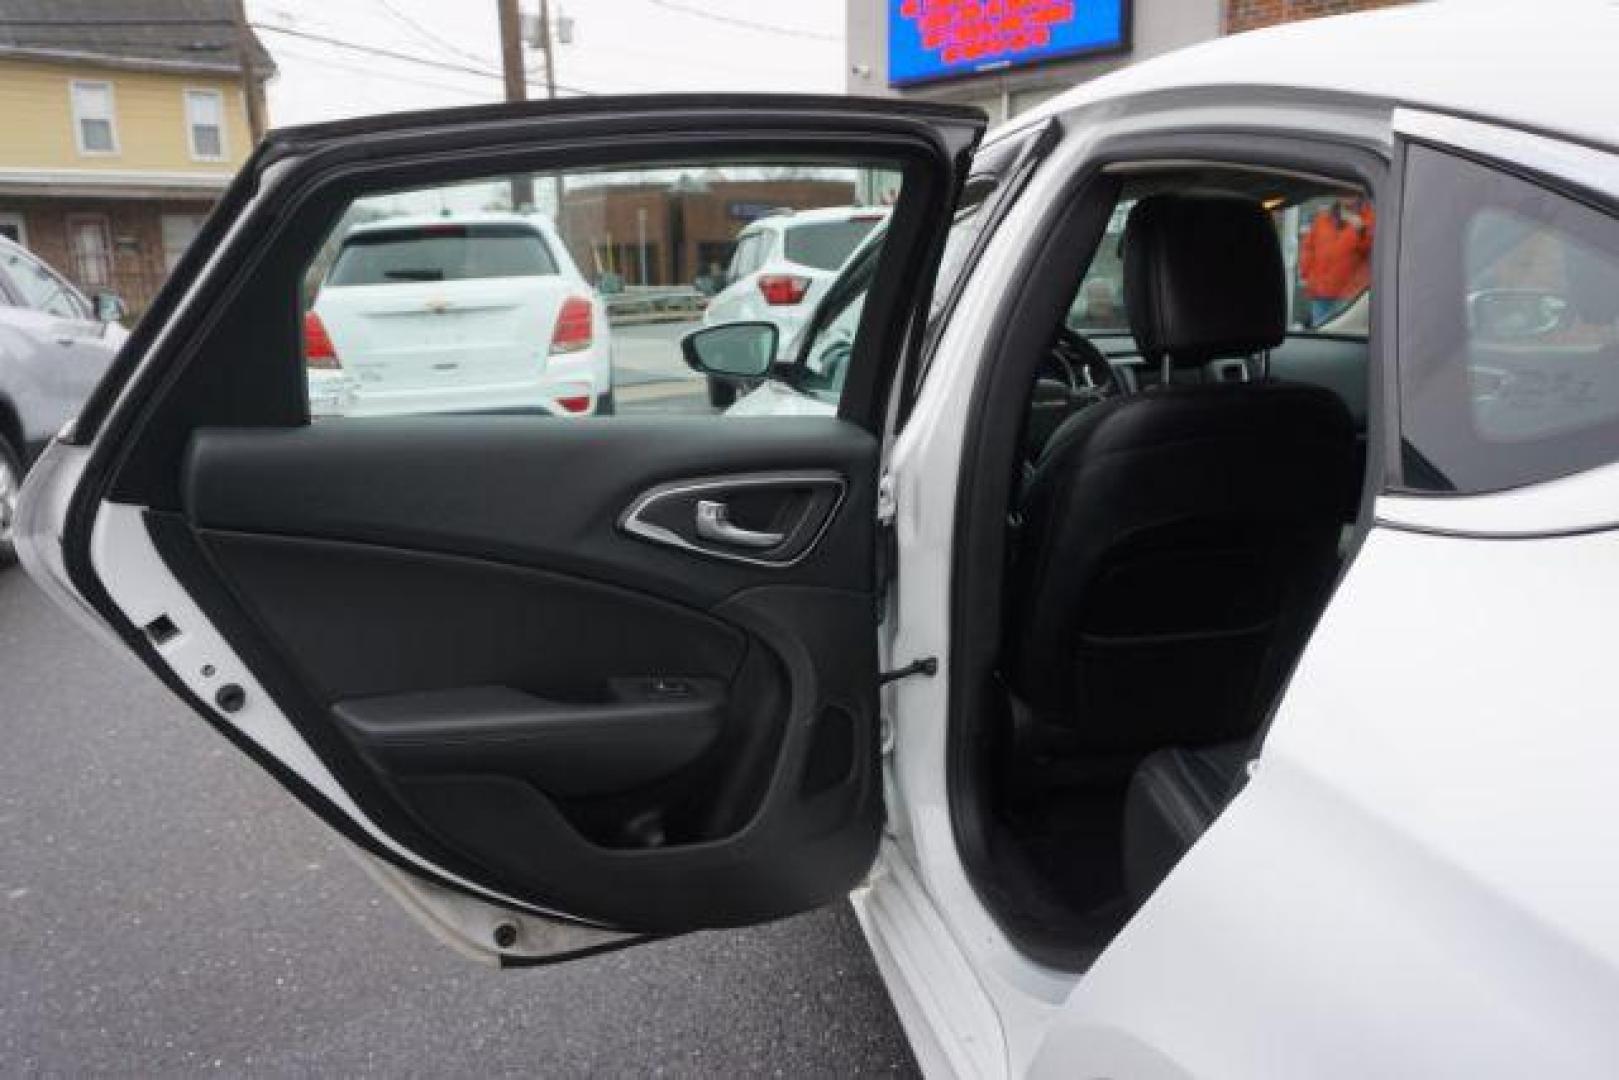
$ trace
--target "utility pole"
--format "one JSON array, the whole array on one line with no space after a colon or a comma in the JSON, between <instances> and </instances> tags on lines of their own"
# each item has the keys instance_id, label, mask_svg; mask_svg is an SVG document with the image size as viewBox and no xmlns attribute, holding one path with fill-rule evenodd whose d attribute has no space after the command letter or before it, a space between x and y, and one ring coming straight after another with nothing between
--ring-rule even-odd
<instances>
[{"instance_id":1,"label":"utility pole","mask_svg":"<svg viewBox=\"0 0 1619 1080\"><path fill-rule=\"evenodd\" d=\"M497 0L502 63L506 102L521 102L527 99L522 41L517 0ZM534 207L533 179L531 175L523 174L510 177L511 196L514 212Z\"/></svg>"},{"instance_id":2,"label":"utility pole","mask_svg":"<svg viewBox=\"0 0 1619 1080\"><path fill-rule=\"evenodd\" d=\"M539 29L540 45L544 56L547 99L555 100L556 95L555 68L555 57L551 31L550 8L549 0L540 0L539 11Z\"/></svg>"},{"instance_id":3,"label":"utility pole","mask_svg":"<svg viewBox=\"0 0 1619 1080\"><path fill-rule=\"evenodd\" d=\"M550 0L540 0L538 26L540 45L544 57L547 100L556 100L556 83L555 74L556 68L554 46L551 33ZM560 231L563 227L563 179L561 174L553 174L552 184L555 213L554 221Z\"/></svg>"},{"instance_id":4,"label":"utility pole","mask_svg":"<svg viewBox=\"0 0 1619 1080\"><path fill-rule=\"evenodd\" d=\"M232 17L235 33L235 53L242 76L247 115L252 144L256 146L263 138L266 128L266 112L262 85L257 72L256 55L245 9L245 0L234 0L232 7Z\"/></svg>"}]
</instances>

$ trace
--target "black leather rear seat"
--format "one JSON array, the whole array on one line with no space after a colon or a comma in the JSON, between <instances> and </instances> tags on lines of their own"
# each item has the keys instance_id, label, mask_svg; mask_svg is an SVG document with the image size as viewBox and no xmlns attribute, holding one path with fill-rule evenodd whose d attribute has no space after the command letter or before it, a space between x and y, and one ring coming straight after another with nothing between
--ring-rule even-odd
<instances>
[{"instance_id":1,"label":"black leather rear seat","mask_svg":"<svg viewBox=\"0 0 1619 1080\"><path fill-rule=\"evenodd\" d=\"M1126 797L1122 832L1125 884L1133 906L1144 901L1207 828L1246 781L1246 767L1254 748L1248 739L1195 748L1167 748L1144 757L1133 776Z\"/></svg>"}]
</instances>

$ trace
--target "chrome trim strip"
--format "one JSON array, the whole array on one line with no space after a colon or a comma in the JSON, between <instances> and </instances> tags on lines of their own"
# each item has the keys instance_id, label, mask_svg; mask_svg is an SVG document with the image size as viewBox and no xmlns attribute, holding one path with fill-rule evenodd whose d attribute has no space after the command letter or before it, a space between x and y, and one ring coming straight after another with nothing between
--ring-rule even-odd
<instances>
[{"instance_id":1,"label":"chrome trim strip","mask_svg":"<svg viewBox=\"0 0 1619 1080\"><path fill-rule=\"evenodd\" d=\"M657 486L638 496L620 516L617 526L627 534L655 543L676 548L707 557L776 569L789 568L801 562L815 550L841 509L847 490L847 481L839 473L828 470L754 473L676 481ZM700 546L662 526L646 521L643 516L648 508L667 498L713 491L731 491L744 488L807 486L836 488L836 497L813 536L799 553L787 560L739 554Z\"/></svg>"}]
</instances>

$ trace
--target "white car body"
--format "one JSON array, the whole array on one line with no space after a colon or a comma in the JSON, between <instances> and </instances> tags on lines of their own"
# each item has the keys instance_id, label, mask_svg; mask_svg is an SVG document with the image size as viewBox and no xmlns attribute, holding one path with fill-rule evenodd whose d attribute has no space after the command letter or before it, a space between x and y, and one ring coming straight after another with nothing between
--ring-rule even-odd
<instances>
[{"instance_id":1,"label":"white car body","mask_svg":"<svg viewBox=\"0 0 1619 1080\"><path fill-rule=\"evenodd\" d=\"M836 404L795 390L774 379L766 379L725 410L725 415L731 417L776 416L830 416L836 414Z\"/></svg>"},{"instance_id":2,"label":"white car body","mask_svg":"<svg viewBox=\"0 0 1619 1080\"><path fill-rule=\"evenodd\" d=\"M856 906L926 1073L943 1076L1284 1077L1614 1075L1619 1068L1619 866L1596 855L1619 840L1619 793L1606 768L1619 736L1592 692L1607 683L1594 594L1619 587L1601 562L1614 547L1616 465L1512 492L1459 498L1378 496L1372 530L1307 647L1244 789L1087 972L1063 973L1027 958L987 913L966 873L953 835L945 766L946 682L908 679L888 692L894 724L890 848ZM1044 105L1017 128L1059 117L1069 135L1011 212L975 268L890 463L905 581L885 645L888 659L947 654L958 458L992 313L1022 251L1037 240L1041 214L1105 133L1243 117L1249 94L1319 102L1337 93L1382 103L1380 135L1503 155L1619 195L1619 129L1607 105L1615 85L1607 46L1619 36L1619 8L1595 4L1558 5L1531 13L1513 5L1458 2L1322 20L1215 41L1101 77Z\"/></svg>"},{"instance_id":3,"label":"white car body","mask_svg":"<svg viewBox=\"0 0 1619 1080\"><path fill-rule=\"evenodd\" d=\"M336 349L340 370L310 368L311 412L316 415L379 416L441 412L543 411L561 415L585 415L604 407L611 389L611 343L605 307L578 270L550 220L540 215L462 213L446 216L395 217L356 225L347 235L312 308ZM348 284L342 280L349 248L394 236L419 236L460 229L471 233L459 242L468 246L492 242L479 231L506 229L518 243L526 230L540 243L555 272L469 277L458 280L394 280ZM589 344L558 352L551 339L564 304L572 300L590 305Z\"/></svg>"},{"instance_id":4,"label":"white car body","mask_svg":"<svg viewBox=\"0 0 1619 1080\"><path fill-rule=\"evenodd\" d=\"M883 690L887 824L879 860L852 900L923 1070L931 1076L1336 1077L1616 1076L1619 1066L1619 792L1612 776L1619 735L1607 697L1610 597L1619 592L1619 461L1486 495L1435 496L1375 489L1356 551L1275 712L1245 788L1085 971L1060 970L1034 960L1011 940L981 899L958 847L947 768L958 509L977 384L999 357L994 330L1018 270L1104 139L1264 133L1307 140L1329 130L1389 156L1412 142L1502 162L1619 205L1619 125L1612 112L1619 7L1595 2L1540 8L1483 3L1426 5L1242 35L1141 64L1073 90L992 137L986 146L1060 118L1062 135L968 270L906 424L887 449L878 505L895 528L899 581L877 635L884 669L936 657L937 675L890 681ZM95 573L131 626L165 614L186 628L161 654L175 679L202 701L216 689L198 672L203 659L232 673L249 670L162 563L136 506L105 502L96 513L91 550ZM361 858L437 935L486 961L523 955L491 948L488 931L506 921L519 941L591 947L613 942L613 931L512 912L443 868L433 886L368 853ZM21 527L29 570L66 606L106 633L63 572L60 516L89 454L56 443L28 490ZM248 707L229 722L379 841L404 850L363 814L259 683L243 675Z\"/></svg>"},{"instance_id":5,"label":"white car body","mask_svg":"<svg viewBox=\"0 0 1619 1080\"><path fill-rule=\"evenodd\" d=\"M852 206L824 208L771 216L753 221L738 233L728 285L713 297L704 309L703 324L709 326L738 321L765 321L777 326L779 345L784 351L795 341L841 267L859 246L865 235L887 218L888 208ZM835 265L810 265L795 258L789 234L801 228L838 227L847 223L860 225L833 248L840 256ZM770 303L761 287L762 278L791 278L805 283L798 299L791 303Z\"/></svg>"},{"instance_id":6,"label":"white car body","mask_svg":"<svg viewBox=\"0 0 1619 1080\"><path fill-rule=\"evenodd\" d=\"M13 530L17 501L23 478L36 453L76 414L129 335L118 322L102 322L94 302L29 250L0 235L0 445L0 568L14 563Z\"/></svg>"}]
</instances>

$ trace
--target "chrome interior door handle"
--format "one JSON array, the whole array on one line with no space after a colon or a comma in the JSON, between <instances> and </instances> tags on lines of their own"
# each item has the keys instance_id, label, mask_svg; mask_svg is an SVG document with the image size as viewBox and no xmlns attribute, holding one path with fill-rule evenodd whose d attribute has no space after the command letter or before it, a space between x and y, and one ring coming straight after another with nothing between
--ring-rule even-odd
<instances>
[{"instance_id":1,"label":"chrome interior door handle","mask_svg":"<svg viewBox=\"0 0 1619 1080\"><path fill-rule=\"evenodd\" d=\"M735 526L729 519L729 508L724 502L713 500L699 500L696 505L696 532L699 538L719 543L755 549L764 549L777 546L785 540L785 533L756 531Z\"/></svg>"}]
</instances>

